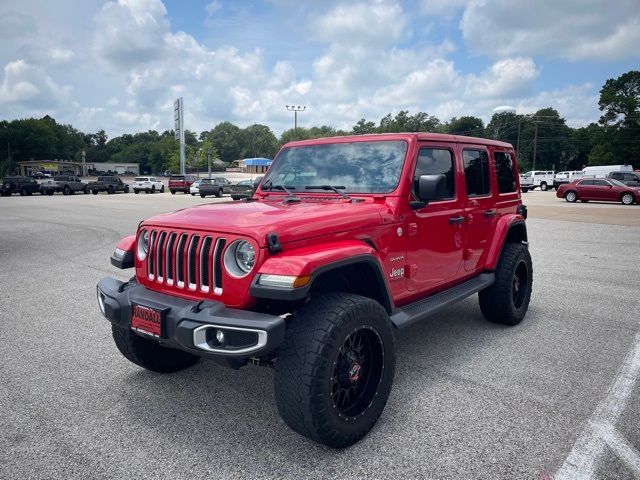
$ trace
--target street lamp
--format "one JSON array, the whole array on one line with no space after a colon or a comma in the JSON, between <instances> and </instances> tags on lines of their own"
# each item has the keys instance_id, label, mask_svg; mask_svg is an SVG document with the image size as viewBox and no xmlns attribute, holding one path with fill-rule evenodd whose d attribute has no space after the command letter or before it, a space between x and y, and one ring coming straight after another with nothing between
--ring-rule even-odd
<instances>
[{"instance_id":1,"label":"street lamp","mask_svg":"<svg viewBox=\"0 0 640 480\"><path fill-rule=\"evenodd\" d=\"M300 112L306 110L306 106L302 106L286 105L286 110L294 112L294 133L297 139L297 116L298 112Z\"/></svg>"},{"instance_id":2,"label":"street lamp","mask_svg":"<svg viewBox=\"0 0 640 480\"><path fill-rule=\"evenodd\" d=\"M210 148L207 150L208 160L208 178L211 178L211 157L213 152L212 148Z\"/></svg>"}]
</instances>

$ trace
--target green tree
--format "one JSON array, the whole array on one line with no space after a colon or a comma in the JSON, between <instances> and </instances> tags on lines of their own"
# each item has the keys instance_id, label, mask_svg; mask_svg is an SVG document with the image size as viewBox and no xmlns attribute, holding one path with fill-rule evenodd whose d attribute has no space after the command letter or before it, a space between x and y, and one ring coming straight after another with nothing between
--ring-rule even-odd
<instances>
[{"instance_id":1,"label":"green tree","mask_svg":"<svg viewBox=\"0 0 640 480\"><path fill-rule=\"evenodd\" d=\"M614 155L611 150L611 145L606 145L598 144L593 147L588 156L588 165L611 165L616 163Z\"/></svg>"},{"instance_id":2,"label":"green tree","mask_svg":"<svg viewBox=\"0 0 640 480\"><path fill-rule=\"evenodd\" d=\"M375 122L370 121L366 121L366 119L362 118L353 126L352 131L353 134L361 135L362 134L371 134L377 131Z\"/></svg>"},{"instance_id":3,"label":"green tree","mask_svg":"<svg viewBox=\"0 0 640 480\"><path fill-rule=\"evenodd\" d=\"M201 138L209 138L218 151L221 160L228 163L241 158L242 142L242 132L240 128L230 122L226 121L218 124Z\"/></svg>"},{"instance_id":4,"label":"green tree","mask_svg":"<svg viewBox=\"0 0 640 480\"><path fill-rule=\"evenodd\" d=\"M470 116L463 116L459 118L454 117L448 122L444 124L442 129L444 133L459 135L465 135L479 137L484 136L484 124L481 118Z\"/></svg>"},{"instance_id":5,"label":"green tree","mask_svg":"<svg viewBox=\"0 0 640 480\"><path fill-rule=\"evenodd\" d=\"M241 143L241 158L248 158L262 157L266 158L273 158L277 152L279 145L276 137L268 126L259 124L254 124L242 130Z\"/></svg>"}]
</instances>

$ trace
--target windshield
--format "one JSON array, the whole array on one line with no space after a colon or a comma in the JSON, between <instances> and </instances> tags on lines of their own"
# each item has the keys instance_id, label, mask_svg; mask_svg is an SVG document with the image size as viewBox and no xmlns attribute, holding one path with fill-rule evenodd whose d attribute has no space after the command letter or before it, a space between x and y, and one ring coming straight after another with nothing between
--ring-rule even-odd
<instances>
[{"instance_id":1,"label":"windshield","mask_svg":"<svg viewBox=\"0 0 640 480\"><path fill-rule=\"evenodd\" d=\"M283 185L299 192L305 191L305 187L328 185L344 187L344 192L355 193L387 193L393 191L398 184L407 148L406 141L374 141L370 142L335 143L331 144L290 147L282 150L275 159L262 184Z\"/></svg>"}]
</instances>

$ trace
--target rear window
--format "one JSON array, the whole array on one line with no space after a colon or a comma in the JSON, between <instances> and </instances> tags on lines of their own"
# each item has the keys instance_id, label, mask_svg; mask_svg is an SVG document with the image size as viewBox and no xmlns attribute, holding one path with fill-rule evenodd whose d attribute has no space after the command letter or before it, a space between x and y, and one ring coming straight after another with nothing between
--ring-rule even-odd
<instances>
[{"instance_id":1,"label":"rear window","mask_svg":"<svg viewBox=\"0 0 640 480\"><path fill-rule=\"evenodd\" d=\"M184 180L185 178L185 176L181 175L172 175L170 179L171 180Z\"/></svg>"},{"instance_id":2,"label":"rear window","mask_svg":"<svg viewBox=\"0 0 640 480\"><path fill-rule=\"evenodd\" d=\"M97 181L106 182L113 181L114 177L106 176L101 176L99 177L98 177Z\"/></svg>"},{"instance_id":3,"label":"rear window","mask_svg":"<svg viewBox=\"0 0 640 480\"><path fill-rule=\"evenodd\" d=\"M143 182L148 181L148 178L146 177L137 177L133 179L135 180L133 181Z\"/></svg>"},{"instance_id":4,"label":"rear window","mask_svg":"<svg viewBox=\"0 0 640 480\"><path fill-rule=\"evenodd\" d=\"M494 155L495 164L499 193L508 193L516 191L516 184L514 166L513 160L511 154L504 152L495 152Z\"/></svg>"},{"instance_id":5,"label":"rear window","mask_svg":"<svg viewBox=\"0 0 640 480\"><path fill-rule=\"evenodd\" d=\"M483 150L463 150L463 156L464 168L467 192L468 196L482 196L491 194L490 193L488 158L487 152Z\"/></svg>"}]
</instances>

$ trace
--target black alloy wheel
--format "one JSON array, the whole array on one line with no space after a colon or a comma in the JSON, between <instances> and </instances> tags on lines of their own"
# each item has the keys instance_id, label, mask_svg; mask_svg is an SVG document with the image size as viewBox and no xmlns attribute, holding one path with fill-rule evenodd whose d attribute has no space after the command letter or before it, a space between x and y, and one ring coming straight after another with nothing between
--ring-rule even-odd
<instances>
[{"instance_id":1,"label":"black alloy wheel","mask_svg":"<svg viewBox=\"0 0 640 480\"><path fill-rule=\"evenodd\" d=\"M384 347L377 331L372 326L364 325L349 335L345 340L336 360L332 379L331 392L334 407L339 415L343 420L352 421L363 415L370 406L376 394L382 375L384 360Z\"/></svg>"}]
</instances>

